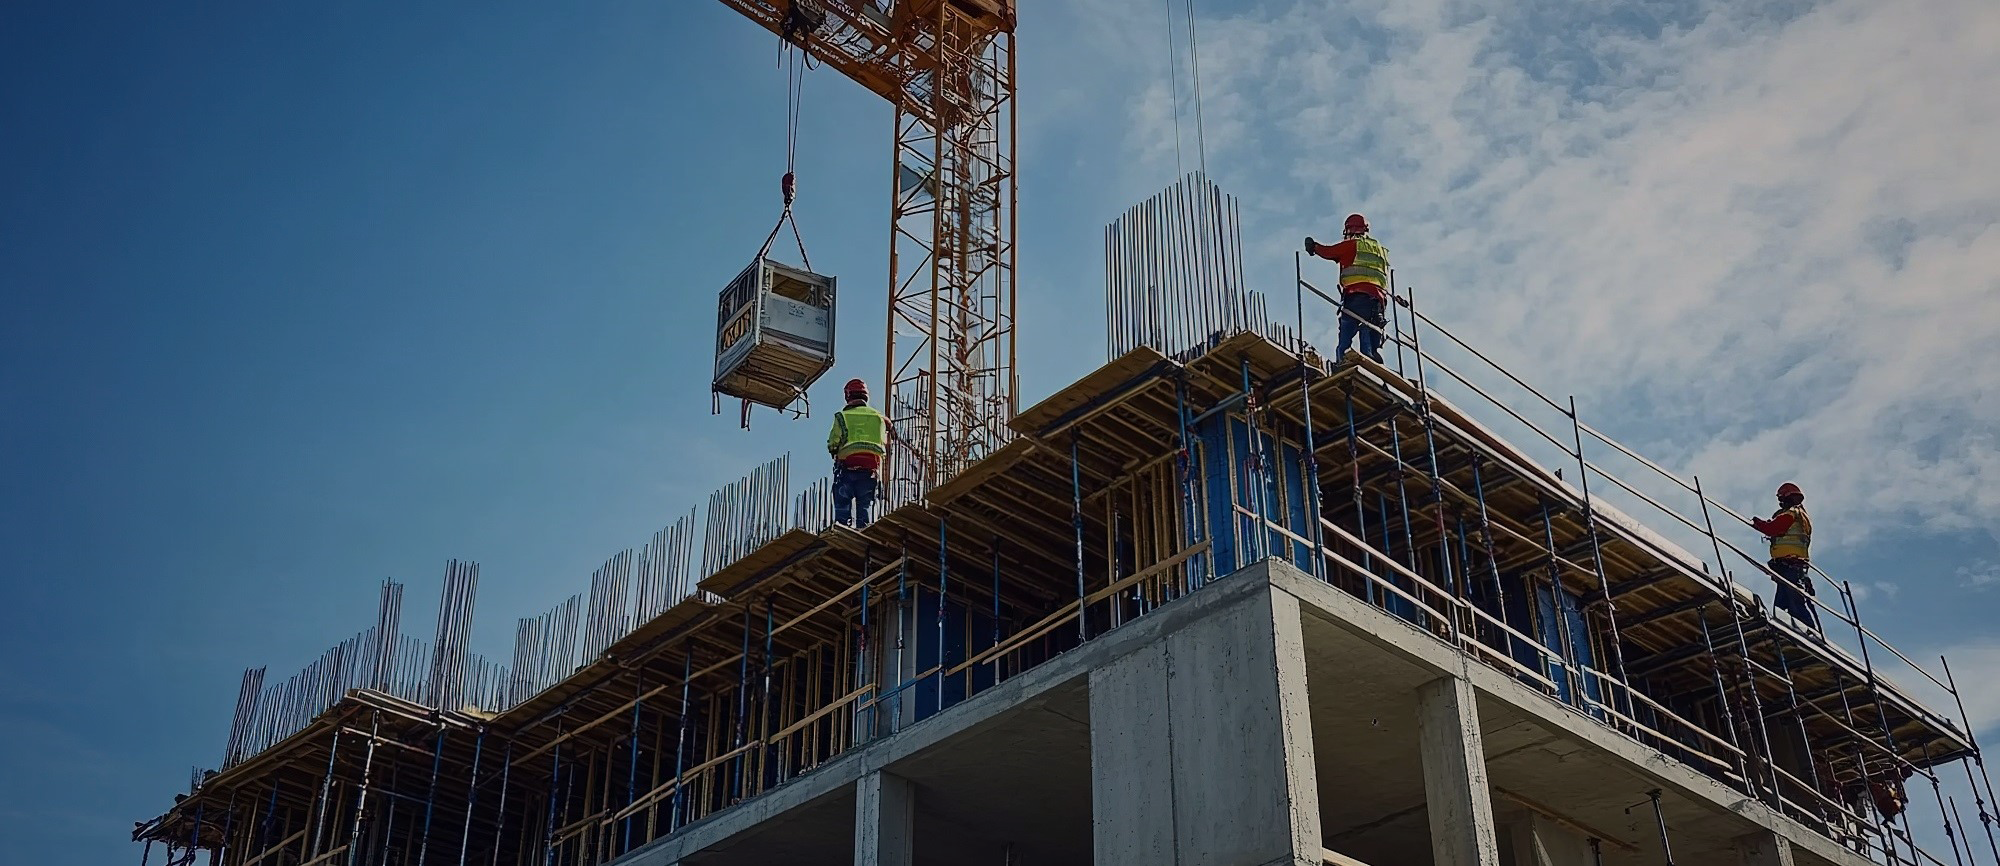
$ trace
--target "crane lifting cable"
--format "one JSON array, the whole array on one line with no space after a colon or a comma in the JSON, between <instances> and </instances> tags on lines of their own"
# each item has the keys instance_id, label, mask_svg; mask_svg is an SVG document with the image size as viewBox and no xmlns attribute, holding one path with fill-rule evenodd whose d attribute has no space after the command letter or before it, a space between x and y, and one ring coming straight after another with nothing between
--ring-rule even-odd
<instances>
[{"instance_id":1,"label":"crane lifting cable","mask_svg":"<svg viewBox=\"0 0 2000 866\"><path fill-rule=\"evenodd\" d=\"M781 181L782 208L777 221L749 265L721 291L718 304L716 357L712 387L715 414L720 414L723 394L741 400L740 425L748 429L752 404L764 405L801 418L809 413L806 390L834 365L835 277L814 273L793 208L796 197L796 157L804 75L810 67L809 41L825 16L795 1L786 15L779 64L786 74L786 169ZM769 253L778 236L789 225L804 267L793 267L774 260Z\"/></svg>"}]
</instances>

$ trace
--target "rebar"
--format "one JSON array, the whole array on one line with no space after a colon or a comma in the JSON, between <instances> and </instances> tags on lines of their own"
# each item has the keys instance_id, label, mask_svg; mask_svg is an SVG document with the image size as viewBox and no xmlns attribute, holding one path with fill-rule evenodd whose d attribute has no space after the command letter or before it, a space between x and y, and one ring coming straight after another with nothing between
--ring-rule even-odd
<instances>
[{"instance_id":1,"label":"rebar","mask_svg":"<svg viewBox=\"0 0 2000 866\"><path fill-rule=\"evenodd\" d=\"M433 652L429 677L423 702L442 709L457 709L462 703L467 650L476 595L479 567L477 563L453 560L448 563L441 590L436 636L432 645Z\"/></svg>"},{"instance_id":2,"label":"rebar","mask_svg":"<svg viewBox=\"0 0 2000 866\"><path fill-rule=\"evenodd\" d=\"M634 551L627 549L613 556L591 575L582 652L584 661L594 660L620 638L629 632L632 626L627 614Z\"/></svg>"},{"instance_id":3,"label":"rebar","mask_svg":"<svg viewBox=\"0 0 2000 866\"><path fill-rule=\"evenodd\" d=\"M787 518L790 455L786 454L758 466L746 476L715 491L708 499L706 532L703 547L702 574L713 574L775 539L789 528Z\"/></svg>"},{"instance_id":4,"label":"rebar","mask_svg":"<svg viewBox=\"0 0 2000 866\"><path fill-rule=\"evenodd\" d=\"M1247 289L1243 271L1240 207L1236 199L1220 190L1202 171L1188 173L1169 187L1130 208L1104 231L1106 335L1109 357L1114 359L1144 345L1179 360L1196 355L1233 334L1256 332L1284 345L1293 339L1286 328L1268 320L1268 301L1261 293Z\"/></svg>"}]
</instances>

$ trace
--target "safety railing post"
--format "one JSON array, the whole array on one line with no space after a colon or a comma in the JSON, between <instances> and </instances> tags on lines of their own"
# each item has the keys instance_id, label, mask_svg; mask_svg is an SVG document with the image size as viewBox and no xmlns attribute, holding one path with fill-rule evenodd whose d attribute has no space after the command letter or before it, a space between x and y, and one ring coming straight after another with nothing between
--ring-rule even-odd
<instances>
[{"instance_id":1,"label":"safety railing post","mask_svg":"<svg viewBox=\"0 0 2000 866\"><path fill-rule=\"evenodd\" d=\"M1313 541L1312 573L1315 578L1324 580L1331 577L1323 569L1324 540L1320 522L1321 494L1312 413L1312 374L1317 372L1308 361L1304 343L1303 280L1299 254L1294 252L1295 276L1295 301L1297 309L1298 333L1299 344L1296 348L1299 360L1304 434L1304 457L1306 473L1309 530Z\"/></svg>"},{"instance_id":2,"label":"safety railing post","mask_svg":"<svg viewBox=\"0 0 2000 866\"><path fill-rule=\"evenodd\" d=\"M1410 339L1417 372L1416 383L1418 415L1424 430L1433 511L1439 538L1438 573L1443 576L1455 598L1451 626L1454 632L1454 644L1459 645L1458 634L1462 633L1463 606L1468 602L1469 594L1454 581L1451 555L1445 527L1444 474L1439 462L1434 416L1427 382L1425 358L1415 317L1414 288L1405 289L1408 303L1413 314L1411 318Z\"/></svg>"},{"instance_id":3,"label":"safety railing post","mask_svg":"<svg viewBox=\"0 0 2000 866\"><path fill-rule=\"evenodd\" d=\"M1876 833L1881 840L1884 855L1893 863L1901 858L1896 849L1893 831L1893 820L1877 809L1872 812ZM1840 698L1846 726L1853 731L1860 730L1848 696L1849 687L1844 675L1835 671L1835 687ZM1857 740L1853 745L1855 763L1863 784L1865 792L1873 792L1876 786L1874 775L1869 768L1867 755Z\"/></svg>"},{"instance_id":4,"label":"safety railing post","mask_svg":"<svg viewBox=\"0 0 2000 866\"><path fill-rule=\"evenodd\" d=\"M1362 490L1358 442L1358 433L1354 411L1352 379L1343 383L1353 504L1355 509L1356 537L1364 539L1368 537L1368 530L1364 498ZM1376 602L1374 582L1365 578L1362 582L1366 599L1372 607ZM1366 545L1362 545L1362 566L1372 574L1374 567L1371 554Z\"/></svg>"},{"instance_id":5,"label":"safety railing post","mask_svg":"<svg viewBox=\"0 0 2000 866\"><path fill-rule=\"evenodd\" d=\"M1625 711L1628 717L1636 717L1630 692L1631 686L1626 670L1621 638L1617 622L1616 605L1604 567L1597 531L1597 524L1589 484L1589 469L1581 446L1581 429L1574 396L1570 396L1568 416L1572 423L1576 457L1579 465L1579 481L1585 512L1586 534L1590 543L1595 571L1601 587L1613 659L1620 688L1625 690Z\"/></svg>"},{"instance_id":6,"label":"safety railing post","mask_svg":"<svg viewBox=\"0 0 2000 866\"><path fill-rule=\"evenodd\" d=\"M1720 663L1706 616L1707 605L1703 604L1697 610L1697 618L1710 664L1712 677L1717 694L1718 708L1732 745L1736 750L1735 756L1739 777L1745 785L1748 793L1754 793L1746 761L1731 709L1729 695L1722 678Z\"/></svg>"}]
</instances>

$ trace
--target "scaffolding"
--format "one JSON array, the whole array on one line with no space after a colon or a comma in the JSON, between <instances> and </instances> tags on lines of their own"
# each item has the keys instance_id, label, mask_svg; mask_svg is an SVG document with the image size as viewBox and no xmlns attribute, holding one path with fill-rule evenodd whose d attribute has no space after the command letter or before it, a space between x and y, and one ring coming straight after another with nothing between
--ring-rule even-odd
<instances>
[{"instance_id":1,"label":"scaffolding","mask_svg":"<svg viewBox=\"0 0 2000 866\"><path fill-rule=\"evenodd\" d=\"M1877 863L1979 863L1973 838L1939 788L1938 771L1962 762L1993 862L1992 791L1968 724L1941 716L1880 675L1877 664L1895 656L1956 697L1948 667L1936 677L1864 626L1851 587L1822 573L1838 597L1820 608L1847 633L1819 637L1775 616L1735 575L1775 574L1716 530L1712 517L1743 518L1684 479L1614 440L1441 326L1398 289L1400 314L1386 331L1397 362L1324 358L1303 340L1306 301L1325 293L1299 278L1294 331L1209 284L1175 305L1114 296L1114 360L1011 420L1008 443L860 531L832 524L823 480L792 496L787 462L776 460L711 497L700 543L692 512L593 575L591 591L519 624L511 673L464 654L471 585L455 564L429 666L398 635L401 587L384 587L381 621L289 690L246 675L222 768L200 773L174 807L135 828L134 840L167 846L169 863L205 850L226 866L349 864L594 864L608 862L937 714L1265 558L1280 558L1661 756L1719 780ZM1911 810L1885 817L1870 791L1930 782L1953 861L1918 847ZM1446 396L1485 401L1569 464L1546 467ZM1627 516L1608 496L1662 510L1709 545L1701 558ZM1569 428L1539 424L1498 389L1529 394ZM1613 475L1604 465L1614 453L1659 476L1642 483ZM1158 298L1157 278L1109 286ZM1651 482L1685 492L1677 511ZM1237 304L1233 320L1212 328L1222 303Z\"/></svg>"}]
</instances>

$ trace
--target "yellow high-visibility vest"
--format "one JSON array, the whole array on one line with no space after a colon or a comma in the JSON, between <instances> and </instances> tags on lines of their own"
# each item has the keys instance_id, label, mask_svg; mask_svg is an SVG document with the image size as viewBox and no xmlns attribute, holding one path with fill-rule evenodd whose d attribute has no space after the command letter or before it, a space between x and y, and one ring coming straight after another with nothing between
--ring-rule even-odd
<instances>
[{"instance_id":1,"label":"yellow high-visibility vest","mask_svg":"<svg viewBox=\"0 0 2000 866\"><path fill-rule=\"evenodd\" d=\"M1355 242L1355 254L1353 264L1341 268L1339 280L1344 292L1349 285L1371 283L1386 290L1389 283L1388 271L1389 267L1387 250L1377 241L1368 235L1351 239Z\"/></svg>"},{"instance_id":2,"label":"yellow high-visibility vest","mask_svg":"<svg viewBox=\"0 0 2000 866\"><path fill-rule=\"evenodd\" d=\"M1776 559L1791 557L1809 561L1809 549L1811 538L1811 523L1803 506L1793 506L1782 510L1779 514L1791 514L1794 519L1792 525L1781 535L1770 540L1770 557Z\"/></svg>"},{"instance_id":3,"label":"yellow high-visibility vest","mask_svg":"<svg viewBox=\"0 0 2000 866\"><path fill-rule=\"evenodd\" d=\"M859 453L885 454L887 421L880 412L872 407L862 405L842 410L835 414L833 425L828 438L828 449L837 460Z\"/></svg>"}]
</instances>

